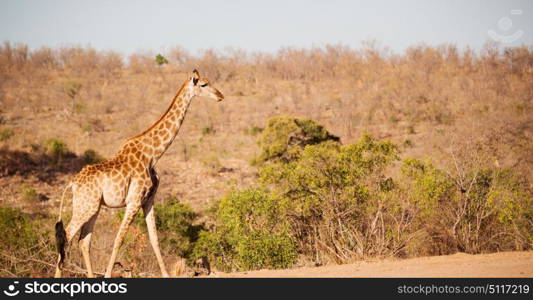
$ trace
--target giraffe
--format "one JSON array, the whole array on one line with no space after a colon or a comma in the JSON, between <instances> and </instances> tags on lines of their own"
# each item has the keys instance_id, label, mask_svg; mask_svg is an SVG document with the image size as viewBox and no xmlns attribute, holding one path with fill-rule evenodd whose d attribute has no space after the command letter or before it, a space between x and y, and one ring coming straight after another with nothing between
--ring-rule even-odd
<instances>
[{"instance_id":1,"label":"giraffe","mask_svg":"<svg viewBox=\"0 0 533 300\"><path fill-rule=\"evenodd\" d=\"M88 277L94 277L90 259L90 241L97 216L101 205L112 208L118 208L125 207L125 212L114 242L111 255L105 273L105 277L111 277L116 258L126 232L136 213L142 208L144 212L150 242L154 252L163 277L169 276L162 258L158 242L154 211L154 199L159 183L159 178L154 167L158 161L172 143L178 133L192 99L196 96L211 98L221 101L224 97L221 92L211 86L207 78L202 78L196 68L190 76L181 86L169 107L162 117L149 128L140 134L125 141L115 156L107 160L94 164L85 166L65 187L61 200L58 222L56 224L56 239L59 255L56 266L55 278L61 277L61 268L64 262L65 254L65 248L80 229L79 244L86 268ZM70 187L72 192L72 217L65 230L61 217L65 193Z\"/></svg>"}]
</instances>

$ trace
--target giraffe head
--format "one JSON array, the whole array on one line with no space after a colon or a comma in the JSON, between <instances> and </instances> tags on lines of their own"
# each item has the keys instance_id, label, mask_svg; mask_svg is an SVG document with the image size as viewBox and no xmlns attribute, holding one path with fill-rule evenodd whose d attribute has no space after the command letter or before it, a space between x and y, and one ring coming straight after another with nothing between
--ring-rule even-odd
<instances>
[{"instance_id":1,"label":"giraffe head","mask_svg":"<svg viewBox=\"0 0 533 300\"><path fill-rule=\"evenodd\" d=\"M201 77L198 71L195 69L192 75L189 80L189 86L193 96L198 96L210 98L215 99L219 101L223 100L224 98L223 94L215 88L211 86L207 78Z\"/></svg>"}]
</instances>

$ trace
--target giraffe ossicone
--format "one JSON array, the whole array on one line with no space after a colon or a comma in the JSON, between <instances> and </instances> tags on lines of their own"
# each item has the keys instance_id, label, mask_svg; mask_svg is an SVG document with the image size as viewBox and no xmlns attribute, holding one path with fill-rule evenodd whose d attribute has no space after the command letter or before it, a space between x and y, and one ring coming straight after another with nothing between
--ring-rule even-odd
<instances>
[{"instance_id":1,"label":"giraffe ossicone","mask_svg":"<svg viewBox=\"0 0 533 300\"><path fill-rule=\"evenodd\" d=\"M163 277L169 276L160 252L153 208L155 195L159 184L159 178L155 170L155 165L174 140L182 124L192 99L197 96L211 98L220 101L224 99L223 94L215 88L211 86L207 78L201 77L198 71L194 70L189 78L182 84L168 109L157 122L141 134L126 140L114 157L98 163L86 166L77 174L65 188L61 201L59 219L56 225L56 238L59 255L56 267L55 277L61 277L61 270L65 257L65 249L70 243L77 232L81 230L79 241L88 277L94 277L90 257L90 242L95 222L101 205L113 208L125 207L125 213L114 242L112 252L105 273L105 277L111 277L113 266L127 230L137 212L142 208L146 219L149 238L160 268ZM63 227L61 216L65 192L70 187L72 191L72 217L67 227Z\"/></svg>"}]
</instances>

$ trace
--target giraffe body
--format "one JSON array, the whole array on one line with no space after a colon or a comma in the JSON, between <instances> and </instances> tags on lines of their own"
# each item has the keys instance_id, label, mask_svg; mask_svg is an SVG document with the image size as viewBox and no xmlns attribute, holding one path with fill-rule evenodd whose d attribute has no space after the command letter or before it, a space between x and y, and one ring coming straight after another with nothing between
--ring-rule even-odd
<instances>
[{"instance_id":1,"label":"giraffe body","mask_svg":"<svg viewBox=\"0 0 533 300\"><path fill-rule=\"evenodd\" d=\"M154 168L157 162L171 144L177 135L191 101L196 96L203 96L223 100L223 96L218 90L210 86L208 80L202 77L194 69L193 76L182 85L169 108L158 121L143 133L127 140L118 151L117 155L107 160L94 164L86 166L75 176L67 187L72 189L72 203L73 211L71 221L63 232L60 207L60 219L56 227L56 236L60 253L57 264L55 277L61 277L61 268L64 258L61 253L65 246L70 243L73 237L81 230L79 243L89 277L94 277L90 260L90 242L95 222L101 205L112 208L118 208L125 207L125 213L115 240L105 276L110 277L117 255L125 234L135 215L142 207L147 225L149 238L163 276L169 277L160 252L157 235L153 205L159 182L159 178ZM61 208L63 203L64 196L61 201Z\"/></svg>"}]
</instances>

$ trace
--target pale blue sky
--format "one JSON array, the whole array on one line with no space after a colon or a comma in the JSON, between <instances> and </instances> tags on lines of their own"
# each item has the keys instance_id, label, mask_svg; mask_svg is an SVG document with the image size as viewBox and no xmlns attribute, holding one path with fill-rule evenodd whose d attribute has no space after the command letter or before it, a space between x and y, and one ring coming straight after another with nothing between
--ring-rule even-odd
<instances>
[{"instance_id":1,"label":"pale blue sky","mask_svg":"<svg viewBox=\"0 0 533 300\"><path fill-rule=\"evenodd\" d=\"M478 49L490 39L488 31L492 30L504 38L522 30L522 36L506 46L533 45L533 0L496 1L468 0L351 1L287 0L252 1L237 0L215 1L208 0L168 1L163 0L131 1L95 0L91 1L65 0L37 1L19 0L2 0L0 4L0 40L27 44L33 49L43 46L64 46L73 45L88 46L105 50L111 49L127 54L140 50L163 52L178 44L194 54L198 49L234 47L246 50L273 51L285 46L305 47L341 43L355 48L360 47L362 41L374 39L382 46L390 47L394 52L400 52L409 46L421 43L435 45L452 42L461 48L468 46ZM521 14L512 14L512 10L521 10Z\"/></svg>"}]
</instances>

